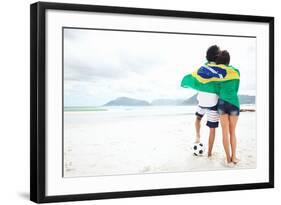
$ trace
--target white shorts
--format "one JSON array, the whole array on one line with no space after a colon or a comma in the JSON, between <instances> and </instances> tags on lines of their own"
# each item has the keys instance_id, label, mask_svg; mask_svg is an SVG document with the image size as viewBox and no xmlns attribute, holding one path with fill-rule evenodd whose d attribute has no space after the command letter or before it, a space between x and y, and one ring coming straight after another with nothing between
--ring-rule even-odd
<instances>
[{"instance_id":1,"label":"white shorts","mask_svg":"<svg viewBox=\"0 0 281 205\"><path fill-rule=\"evenodd\" d=\"M206 125L211 128L217 128L219 123L219 114L217 108L217 106L212 107L208 108L197 106L196 116L200 118L201 119L206 113L207 117L207 121Z\"/></svg>"}]
</instances>

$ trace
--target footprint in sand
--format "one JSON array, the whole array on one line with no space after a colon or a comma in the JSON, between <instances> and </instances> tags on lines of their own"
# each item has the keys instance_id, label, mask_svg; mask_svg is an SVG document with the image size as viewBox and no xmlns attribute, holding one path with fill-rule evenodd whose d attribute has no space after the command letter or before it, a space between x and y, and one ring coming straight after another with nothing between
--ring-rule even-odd
<instances>
[{"instance_id":1,"label":"footprint in sand","mask_svg":"<svg viewBox=\"0 0 281 205\"><path fill-rule=\"evenodd\" d=\"M142 173L149 172L151 169L151 167L149 166L145 166L141 171Z\"/></svg>"},{"instance_id":2,"label":"footprint in sand","mask_svg":"<svg viewBox=\"0 0 281 205\"><path fill-rule=\"evenodd\" d=\"M66 162L65 165L65 171L68 172L73 171L76 169L72 168L72 162Z\"/></svg>"},{"instance_id":3,"label":"footprint in sand","mask_svg":"<svg viewBox=\"0 0 281 205\"><path fill-rule=\"evenodd\" d=\"M72 162L70 161L71 162L66 162L65 165L67 167L71 167L72 166Z\"/></svg>"},{"instance_id":4,"label":"footprint in sand","mask_svg":"<svg viewBox=\"0 0 281 205\"><path fill-rule=\"evenodd\" d=\"M68 168L64 171L68 172L75 171L75 169L73 168Z\"/></svg>"}]
</instances>

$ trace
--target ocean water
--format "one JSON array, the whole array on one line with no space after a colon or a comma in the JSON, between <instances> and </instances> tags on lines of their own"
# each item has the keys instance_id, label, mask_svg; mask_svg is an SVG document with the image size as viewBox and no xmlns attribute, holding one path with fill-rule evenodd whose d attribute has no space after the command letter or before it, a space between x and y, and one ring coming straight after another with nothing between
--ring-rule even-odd
<instances>
[{"instance_id":1,"label":"ocean water","mask_svg":"<svg viewBox=\"0 0 281 205\"><path fill-rule=\"evenodd\" d=\"M161 117L169 116L190 115L195 113L198 106L194 105L190 105L188 106L117 106L95 107L65 107L64 109L65 113L74 112L80 113L82 112L86 114L84 115L92 115L96 117L99 116L100 118L104 118L127 117L142 117L163 116ZM245 104L246 105L241 105L241 109L255 109L255 105Z\"/></svg>"},{"instance_id":2,"label":"ocean water","mask_svg":"<svg viewBox=\"0 0 281 205\"><path fill-rule=\"evenodd\" d=\"M93 120L97 120L100 122L105 120L107 121L119 119L130 118L134 118L157 117L167 117L185 115L190 115L196 113L196 106L109 106L105 107L69 107L64 109L65 113L65 117L69 113L73 113L77 118L67 118L69 117L64 118L65 123L71 123L69 122L76 123L72 120L79 121L80 123L90 117L91 123ZM84 120L80 118L85 118Z\"/></svg>"}]
</instances>

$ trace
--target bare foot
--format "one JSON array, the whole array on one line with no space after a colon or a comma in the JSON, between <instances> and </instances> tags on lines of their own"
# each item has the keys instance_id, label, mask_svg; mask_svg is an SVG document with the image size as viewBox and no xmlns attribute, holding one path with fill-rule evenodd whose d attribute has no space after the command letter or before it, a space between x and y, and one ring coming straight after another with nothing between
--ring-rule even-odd
<instances>
[{"instance_id":1,"label":"bare foot","mask_svg":"<svg viewBox=\"0 0 281 205\"><path fill-rule=\"evenodd\" d=\"M200 136L196 136L195 141L195 143L200 143Z\"/></svg>"},{"instance_id":2,"label":"bare foot","mask_svg":"<svg viewBox=\"0 0 281 205\"><path fill-rule=\"evenodd\" d=\"M240 160L236 158L232 158L231 162L234 162L232 163L237 164Z\"/></svg>"},{"instance_id":3,"label":"bare foot","mask_svg":"<svg viewBox=\"0 0 281 205\"><path fill-rule=\"evenodd\" d=\"M236 165L234 163L230 161L229 163L226 159L223 163L224 166L230 168L232 168Z\"/></svg>"}]
</instances>

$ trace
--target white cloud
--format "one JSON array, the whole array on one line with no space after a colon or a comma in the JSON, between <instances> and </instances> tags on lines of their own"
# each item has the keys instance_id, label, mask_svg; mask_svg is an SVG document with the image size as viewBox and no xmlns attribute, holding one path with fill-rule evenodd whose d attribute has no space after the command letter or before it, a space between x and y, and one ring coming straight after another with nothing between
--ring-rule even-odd
<instances>
[{"instance_id":1,"label":"white cloud","mask_svg":"<svg viewBox=\"0 0 281 205\"><path fill-rule=\"evenodd\" d=\"M252 38L224 37L191 35L184 35L109 31L65 29L64 34L64 61L65 95L65 105L101 105L114 98L122 96L133 97L150 101L157 98L185 98L195 92L188 89L184 89L180 87L180 81L184 75L191 72L205 61L205 55L207 48L211 45L216 44L230 52L231 56L231 64L239 69L241 73L241 78L240 89L241 93L254 93L256 86L256 40Z\"/></svg>"}]
</instances>

